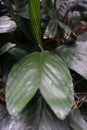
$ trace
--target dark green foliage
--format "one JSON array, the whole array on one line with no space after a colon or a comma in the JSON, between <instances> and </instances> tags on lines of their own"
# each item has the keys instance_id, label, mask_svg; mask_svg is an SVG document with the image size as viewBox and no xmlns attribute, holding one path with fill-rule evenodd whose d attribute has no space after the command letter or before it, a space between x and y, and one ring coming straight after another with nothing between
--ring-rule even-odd
<instances>
[{"instance_id":1,"label":"dark green foliage","mask_svg":"<svg viewBox=\"0 0 87 130\"><path fill-rule=\"evenodd\" d=\"M75 35L83 32L82 28L77 29L77 24L81 26L81 27L86 26L85 31L87 26L86 24L87 4L87 0L75 0L71 1L57 0L41 0L43 1L35 0L22 0L24 1L16 0L1 0L0 3L0 66L0 130L63 130L87 130L87 125L80 112L84 115L82 109L83 105L87 106L86 93L83 95L79 95L78 92L81 93L83 89L84 81L86 86L87 82L87 45L87 39L86 37L87 33L77 36ZM79 105L81 107L80 111L75 109L79 109ZM75 15L75 11L78 13ZM87 90L85 87L85 93ZM82 102L84 104L81 106ZM77 89L75 88L77 85Z\"/></svg>"},{"instance_id":2,"label":"dark green foliage","mask_svg":"<svg viewBox=\"0 0 87 130\"><path fill-rule=\"evenodd\" d=\"M87 33L84 34L78 37L77 41L76 42L76 43L69 44L65 45L62 46L57 49L56 50L61 57L62 59L63 57L63 59L69 67L70 68L72 69L81 75L85 78L87 79L87 58L86 60L87 52L87 38L86 40Z\"/></svg>"},{"instance_id":3,"label":"dark green foliage","mask_svg":"<svg viewBox=\"0 0 87 130\"><path fill-rule=\"evenodd\" d=\"M30 55L28 55L25 57L18 63L12 69L8 78L8 82L6 91L7 105L9 112L14 115L15 114L21 111L24 107L31 99L34 96L39 88L41 93L45 99L56 115L57 116L61 119L64 119L65 117L69 112L73 104L73 95L74 97L72 86L73 86L71 77L67 67L64 63L60 58L60 57L53 53L47 51L42 53L40 52L33 53Z\"/></svg>"}]
</instances>

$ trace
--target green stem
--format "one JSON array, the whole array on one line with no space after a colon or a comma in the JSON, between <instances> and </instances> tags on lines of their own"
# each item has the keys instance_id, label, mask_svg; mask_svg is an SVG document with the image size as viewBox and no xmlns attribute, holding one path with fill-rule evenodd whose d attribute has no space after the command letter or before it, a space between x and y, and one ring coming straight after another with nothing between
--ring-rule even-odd
<instances>
[{"instance_id":1,"label":"green stem","mask_svg":"<svg viewBox=\"0 0 87 130\"><path fill-rule=\"evenodd\" d=\"M44 52L44 50L41 44L39 44L39 48L41 49L41 52Z\"/></svg>"},{"instance_id":2,"label":"green stem","mask_svg":"<svg viewBox=\"0 0 87 130\"><path fill-rule=\"evenodd\" d=\"M42 46L41 34L40 25L40 1L38 0L29 0L29 11L30 23L33 34L36 41L36 42L43 53L44 50Z\"/></svg>"}]
</instances>

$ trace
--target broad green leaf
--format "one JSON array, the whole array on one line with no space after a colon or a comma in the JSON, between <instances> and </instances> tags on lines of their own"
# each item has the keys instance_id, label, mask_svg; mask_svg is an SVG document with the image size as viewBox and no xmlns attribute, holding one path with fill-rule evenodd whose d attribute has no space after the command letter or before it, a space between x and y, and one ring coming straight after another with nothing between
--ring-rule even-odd
<instances>
[{"instance_id":1,"label":"broad green leaf","mask_svg":"<svg viewBox=\"0 0 87 130\"><path fill-rule=\"evenodd\" d=\"M87 123L82 116L78 110L74 110L73 112L72 110L68 118L68 122L70 126L73 130L86 130L87 128Z\"/></svg>"},{"instance_id":2,"label":"broad green leaf","mask_svg":"<svg viewBox=\"0 0 87 130\"><path fill-rule=\"evenodd\" d=\"M16 21L13 21L10 17L6 16L2 16L1 18L0 16L0 33L7 33L12 32L16 30L17 26L15 22Z\"/></svg>"},{"instance_id":3,"label":"broad green leaf","mask_svg":"<svg viewBox=\"0 0 87 130\"><path fill-rule=\"evenodd\" d=\"M33 56L34 54L30 55L29 55L23 58L20 62L15 65L14 66L11 71L8 78L6 94L7 106L8 109L10 114L15 114L21 111L25 106L31 99L37 91L38 89L38 87L37 82L38 84L37 77L38 79L37 74L40 72L38 71L39 67L39 66L36 65L35 62L37 59L37 55ZM38 67L38 70L36 67L35 69L35 66ZM34 83L33 85L31 84Z\"/></svg>"},{"instance_id":4,"label":"broad green leaf","mask_svg":"<svg viewBox=\"0 0 87 130\"><path fill-rule=\"evenodd\" d=\"M11 114L15 114L21 111L25 106L31 99L39 88L44 98L47 102L58 118L59 117L60 119L64 119L65 117L69 112L72 106L73 102L74 95L72 85L72 79L71 77L68 69L64 62L63 62L57 54L46 51L42 53L40 52L33 53L25 57L18 63L14 66L9 75L7 84L6 95L7 107L10 113Z\"/></svg>"},{"instance_id":5,"label":"broad green leaf","mask_svg":"<svg viewBox=\"0 0 87 130\"><path fill-rule=\"evenodd\" d=\"M0 48L0 55L1 55L7 52L8 51L10 51L8 50L16 46L17 45L9 42L7 43Z\"/></svg>"},{"instance_id":6,"label":"broad green leaf","mask_svg":"<svg viewBox=\"0 0 87 130\"><path fill-rule=\"evenodd\" d=\"M42 43L41 39L40 26L40 1L38 0L29 0L29 12L31 27L32 31L35 39L38 45L41 45Z\"/></svg>"},{"instance_id":7,"label":"broad green leaf","mask_svg":"<svg viewBox=\"0 0 87 130\"><path fill-rule=\"evenodd\" d=\"M37 94L33 99L22 112L15 117L11 118L13 119L11 120L9 126L10 124L9 130L43 130L41 129L46 130L69 130L69 128L67 120L62 121L57 118L54 114L49 108L46 103L41 96L37 96Z\"/></svg>"},{"instance_id":8,"label":"broad green leaf","mask_svg":"<svg viewBox=\"0 0 87 130\"><path fill-rule=\"evenodd\" d=\"M86 34L80 35L77 40L76 43L64 45L58 48L57 48L56 52L57 51L61 58L65 61L69 68L73 69L75 71L81 75L85 78L87 79L87 32Z\"/></svg>"},{"instance_id":9,"label":"broad green leaf","mask_svg":"<svg viewBox=\"0 0 87 130\"><path fill-rule=\"evenodd\" d=\"M43 69L44 73L43 74L43 79L42 84L40 88L40 90L43 96L47 102L58 118L63 119L64 119L69 112L72 106L73 102L73 98L72 79L66 65L65 64L56 54L53 54L49 55L49 52L46 56L45 67Z\"/></svg>"}]
</instances>

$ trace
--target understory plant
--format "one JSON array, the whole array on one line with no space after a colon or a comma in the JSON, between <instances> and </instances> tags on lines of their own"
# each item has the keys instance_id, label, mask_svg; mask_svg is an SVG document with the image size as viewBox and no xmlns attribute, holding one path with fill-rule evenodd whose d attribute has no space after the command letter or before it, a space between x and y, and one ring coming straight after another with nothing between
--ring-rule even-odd
<instances>
[{"instance_id":1,"label":"understory plant","mask_svg":"<svg viewBox=\"0 0 87 130\"><path fill-rule=\"evenodd\" d=\"M25 0L21 1L17 0L0 0L0 6L2 7L0 11L0 103L0 113L1 115L0 120L0 124L1 130L87 130L86 118L83 117L80 112L80 108L84 102L86 107L87 100L86 102L87 95L80 95L75 91L79 91L74 87L78 86L83 87L78 83L82 83L87 80L87 32L86 34L87 20L87 1L83 0L75 1L77 0L69 1L65 2L64 0ZM74 28L78 26L80 27L75 30ZM85 93L87 90L85 88Z\"/></svg>"}]
</instances>

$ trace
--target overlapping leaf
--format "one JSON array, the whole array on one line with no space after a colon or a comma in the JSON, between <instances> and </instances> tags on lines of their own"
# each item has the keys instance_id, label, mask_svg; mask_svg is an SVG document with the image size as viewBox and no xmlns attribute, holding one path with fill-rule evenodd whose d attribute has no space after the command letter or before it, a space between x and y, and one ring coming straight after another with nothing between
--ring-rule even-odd
<instances>
[{"instance_id":1,"label":"overlapping leaf","mask_svg":"<svg viewBox=\"0 0 87 130\"><path fill-rule=\"evenodd\" d=\"M69 36L72 34L73 36L74 34L70 28L61 22L60 22L56 19L51 19L49 22L47 27L46 28L44 35L45 35L49 38L53 38L57 35L58 31L61 31L63 29L65 33ZM61 30L58 30L58 26L60 26ZM74 35L74 37L75 37L75 36Z\"/></svg>"},{"instance_id":2,"label":"overlapping leaf","mask_svg":"<svg viewBox=\"0 0 87 130\"><path fill-rule=\"evenodd\" d=\"M50 18L50 20L48 24L44 33L44 35L45 35L49 38L54 38L57 34L58 31L61 31L59 30L58 29L58 25L61 29L65 30L64 31L67 35L72 37L73 36L76 40L76 37L72 30L66 25L64 23L60 22L58 18L59 16L57 10L54 6L52 2L51 1L49 5L49 1L47 0L48 1L44 1L42 5L44 6L45 9L46 7L49 16Z\"/></svg>"},{"instance_id":3,"label":"overlapping leaf","mask_svg":"<svg viewBox=\"0 0 87 130\"><path fill-rule=\"evenodd\" d=\"M87 33L84 34L79 36L77 41L75 41L77 42L72 44L66 45L64 45L58 48L56 49L58 50L56 50L61 57L67 64L69 67L70 68L72 69L81 75L85 78L87 79Z\"/></svg>"},{"instance_id":4,"label":"overlapping leaf","mask_svg":"<svg viewBox=\"0 0 87 130\"><path fill-rule=\"evenodd\" d=\"M49 108L46 103L41 96L37 96L37 94L33 99L21 113L15 117L10 121L10 125L9 130L32 130L30 129L35 130L43 130L41 129L48 130L54 130L52 129L59 130L69 130L68 122L66 120L62 121L57 118Z\"/></svg>"},{"instance_id":5,"label":"overlapping leaf","mask_svg":"<svg viewBox=\"0 0 87 130\"><path fill-rule=\"evenodd\" d=\"M87 123L82 116L78 110L75 110L71 112L69 116L68 120L70 127L74 130L86 130L87 128Z\"/></svg>"},{"instance_id":6,"label":"overlapping leaf","mask_svg":"<svg viewBox=\"0 0 87 130\"><path fill-rule=\"evenodd\" d=\"M0 55L1 55L8 51L12 48L16 46L16 44L13 44L9 42L7 43L0 48Z\"/></svg>"},{"instance_id":7,"label":"overlapping leaf","mask_svg":"<svg viewBox=\"0 0 87 130\"><path fill-rule=\"evenodd\" d=\"M72 83L72 79L70 75L69 71L67 67L61 59L55 54L47 51L42 53L40 52L33 53L25 57L18 63L14 66L9 75L8 80L6 92L7 107L10 113L11 114L15 114L21 111L25 106L31 99L34 95L39 88L41 92L41 93L53 111L56 115L58 117L61 119L64 119L69 112L72 106L73 102L73 95Z\"/></svg>"},{"instance_id":8,"label":"overlapping leaf","mask_svg":"<svg viewBox=\"0 0 87 130\"><path fill-rule=\"evenodd\" d=\"M16 58L17 59L19 59L26 55L28 52L21 48L15 47L11 49L7 52Z\"/></svg>"}]
</instances>

